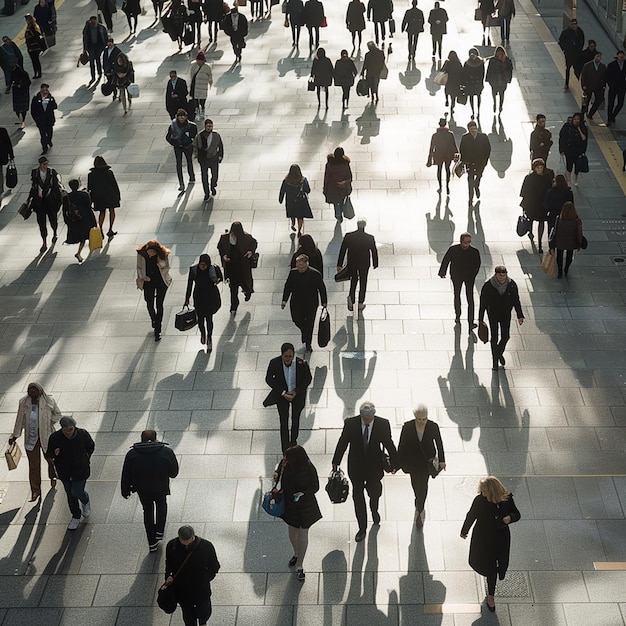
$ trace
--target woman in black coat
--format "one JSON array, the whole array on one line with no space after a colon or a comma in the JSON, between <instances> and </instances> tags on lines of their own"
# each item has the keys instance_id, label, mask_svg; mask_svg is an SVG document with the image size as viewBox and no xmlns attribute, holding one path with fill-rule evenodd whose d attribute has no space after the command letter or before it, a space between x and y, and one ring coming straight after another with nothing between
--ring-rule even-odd
<instances>
[{"instance_id":1,"label":"woman in black coat","mask_svg":"<svg viewBox=\"0 0 626 626\"><path fill-rule=\"evenodd\" d=\"M318 103L318 107L321 106L320 92L322 88L325 90L325 108L328 109L328 101L329 95L328 88L332 85L333 79L333 69L332 62L326 56L324 48L318 48L316 55L313 61L310 74L316 89Z\"/></svg>"},{"instance_id":2,"label":"woman in black coat","mask_svg":"<svg viewBox=\"0 0 626 626\"><path fill-rule=\"evenodd\" d=\"M12 71L11 75L12 97L13 109L20 121L19 128L24 130L25 124L25 118L30 106L30 101L29 88L31 81L28 74L23 68L18 65Z\"/></svg>"},{"instance_id":3,"label":"woman in black coat","mask_svg":"<svg viewBox=\"0 0 626 626\"><path fill-rule=\"evenodd\" d=\"M316 469L310 460L303 447L296 445L285 450L285 457L276 470L275 479L280 479L285 505L285 512L281 517L288 526L289 539L293 548L293 555L289 562L290 567L296 567L297 580L304 583L305 577L303 562L308 546L308 532L310 527L322 518L315 494L319 489L319 479Z\"/></svg>"},{"instance_id":4,"label":"woman in black coat","mask_svg":"<svg viewBox=\"0 0 626 626\"><path fill-rule=\"evenodd\" d=\"M291 29L293 46L299 47L299 40L303 18L304 4L302 0L288 0L286 7L286 16L289 22Z\"/></svg>"},{"instance_id":5,"label":"woman in black coat","mask_svg":"<svg viewBox=\"0 0 626 626\"><path fill-rule=\"evenodd\" d=\"M101 230L104 222L107 209L109 210L109 230L106 235L110 240L118 233L112 230L116 215L115 209L120 206L121 199L119 187L112 171L102 156L99 155L94 158L94 166L90 171L88 178L87 187L90 193L93 204L94 210L99 212L98 224Z\"/></svg>"},{"instance_id":6,"label":"woman in black coat","mask_svg":"<svg viewBox=\"0 0 626 626\"><path fill-rule=\"evenodd\" d=\"M365 30L365 16L366 8L364 4L361 0L351 0L348 5L346 15L346 26L352 35L353 51L356 47L355 42L356 35L358 35L358 48L360 49L362 42L362 31Z\"/></svg>"},{"instance_id":7,"label":"woman in black coat","mask_svg":"<svg viewBox=\"0 0 626 626\"><path fill-rule=\"evenodd\" d=\"M532 226L534 222L538 222L538 252L542 254L542 241L547 215L544 206L544 200L547 193L552 186L553 171L545 168L545 163L543 159L537 158L532 161L532 172L525 177L520 193L522 200L520 204L528 218L531 220L531 228L528 235L532 242L534 238L532 231Z\"/></svg>"},{"instance_id":8,"label":"woman in black coat","mask_svg":"<svg viewBox=\"0 0 626 626\"><path fill-rule=\"evenodd\" d=\"M340 54L340 58L336 61L334 69L334 81L336 86L340 86L342 89L342 107L343 109L347 108L349 103L350 89L354 83L358 71L353 61L349 58L347 50L343 49Z\"/></svg>"},{"instance_id":9,"label":"woman in black coat","mask_svg":"<svg viewBox=\"0 0 626 626\"><path fill-rule=\"evenodd\" d=\"M79 180L73 179L69 181L70 192L63 200L63 215L64 221L67 226L67 237L65 243L70 244L79 244L77 252L75 256L80 266L84 260L81 254L87 240L89 240L89 233L91 229L96 226L96 221L91 206L91 201L88 193L84 191L79 191Z\"/></svg>"},{"instance_id":10,"label":"woman in black coat","mask_svg":"<svg viewBox=\"0 0 626 626\"><path fill-rule=\"evenodd\" d=\"M546 216L548 227L548 235L550 235L563 206L567 202L573 202L573 194L564 175L558 174L555 178L553 185L547 192L543 202L543 206L546 212Z\"/></svg>"},{"instance_id":11,"label":"woman in black coat","mask_svg":"<svg viewBox=\"0 0 626 626\"><path fill-rule=\"evenodd\" d=\"M129 34L135 34L137 27L138 17L141 13L140 0L124 0L122 6L122 11L125 13L129 28Z\"/></svg>"},{"instance_id":12,"label":"woman in black coat","mask_svg":"<svg viewBox=\"0 0 626 626\"><path fill-rule=\"evenodd\" d=\"M469 52L469 59L464 63L461 84L462 82L464 92L468 97L470 104L472 113L471 117L472 121L476 115L479 115L479 111L481 103L481 95L484 88L484 60L480 57L476 48L472 48ZM476 107L474 101L475 96L477 100Z\"/></svg>"},{"instance_id":13,"label":"woman in black coat","mask_svg":"<svg viewBox=\"0 0 626 626\"><path fill-rule=\"evenodd\" d=\"M445 104L447 107L450 100L450 108L451 118L454 113L454 107L457 99L462 93L461 87L463 76L463 67L455 51L451 51L440 71L447 73L448 77L444 90L446 98Z\"/></svg>"},{"instance_id":14,"label":"woman in black coat","mask_svg":"<svg viewBox=\"0 0 626 626\"><path fill-rule=\"evenodd\" d=\"M492 475L480 481L478 491L462 527L460 536L465 540L472 525L476 522L471 539L469 557L469 563L473 570L487 578L488 594L486 601L489 610L495 613L495 600L496 576L503 581L508 568L510 552L510 534L509 525L519 520L521 516L514 502L512 494L508 492L499 479Z\"/></svg>"},{"instance_id":15,"label":"woman in black coat","mask_svg":"<svg viewBox=\"0 0 626 626\"><path fill-rule=\"evenodd\" d=\"M555 225L553 240L550 241L550 248L557 248L557 256L558 278L562 279L563 273L567 276L569 268L572 262L574 251L578 251L582 248L583 237L582 222L578 215L573 202L566 202L563 207ZM566 261L565 268L563 268L563 255L566 251Z\"/></svg>"},{"instance_id":16,"label":"woman in black coat","mask_svg":"<svg viewBox=\"0 0 626 626\"><path fill-rule=\"evenodd\" d=\"M279 204L285 200L286 215L291 221L291 230L296 232L295 221L297 219L298 225L297 236L300 237L303 233L304 218L312 219L313 217L307 195L311 192L310 186L308 180L303 176L299 165L295 164L290 166L288 174L282 182L279 194Z\"/></svg>"},{"instance_id":17,"label":"woman in black coat","mask_svg":"<svg viewBox=\"0 0 626 626\"><path fill-rule=\"evenodd\" d=\"M457 145L453 133L446 127L446 118L439 119L439 126L431 138L427 163L428 167L434 163L437 167L438 193L442 191L442 168L445 167L446 177L446 186L447 194L450 194L449 182L450 180L450 164L458 153Z\"/></svg>"},{"instance_id":18,"label":"woman in black coat","mask_svg":"<svg viewBox=\"0 0 626 626\"><path fill-rule=\"evenodd\" d=\"M561 156L565 161L566 170L568 174L568 184L570 181L571 173L574 169L574 184L578 185L578 158L586 152L588 141L588 131L581 113L576 111L572 116L563 126L559 134L559 152Z\"/></svg>"},{"instance_id":19,"label":"woman in black coat","mask_svg":"<svg viewBox=\"0 0 626 626\"><path fill-rule=\"evenodd\" d=\"M302 254L308 255L309 260L309 266L319 271L323 277L323 259L322 254L311 235L305 234L300 239L298 248L291 258L290 266L293 270L296 266L296 258Z\"/></svg>"},{"instance_id":20,"label":"woman in black coat","mask_svg":"<svg viewBox=\"0 0 626 626\"><path fill-rule=\"evenodd\" d=\"M212 265L209 254L201 254L197 265L190 266L184 306L188 306L193 291L193 301L201 336L201 343L207 345L207 350L212 351L213 315L221 308L221 297L217 285L222 276L221 271Z\"/></svg>"},{"instance_id":21,"label":"woman in black coat","mask_svg":"<svg viewBox=\"0 0 626 626\"><path fill-rule=\"evenodd\" d=\"M422 515L428 491L429 465L434 468L434 461L436 461L439 471L446 469L445 454L439 428L435 422L428 420L428 408L421 403L413 412L415 419L409 421L404 424L401 432L398 449L399 460L402 470L410 475L415 498L415 524L420 528L423 524Z\"/></svg>"}]
</instances>

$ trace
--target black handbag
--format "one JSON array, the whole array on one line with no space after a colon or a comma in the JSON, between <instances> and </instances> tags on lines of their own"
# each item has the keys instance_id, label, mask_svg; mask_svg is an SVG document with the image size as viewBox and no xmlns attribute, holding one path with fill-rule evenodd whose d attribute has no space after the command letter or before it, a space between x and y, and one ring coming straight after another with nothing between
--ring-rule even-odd
<instances>
[{"instance_id":1,"label":"black handbag","mask_svg":"<svg viewBox=\"0 0 626 626\"><path fill-rule=\"evenodd\" d=\"M357 95L362 96L367 96L369 91L368 88L367 83L365 79L362 78L357 82L356 87L356 91Z\"/></svg>"},{"instance_id":2,"label":"black handbag","mask_svg":"<svg viewBox=\"0 0 626 626\"><path fill-rule=\"evenodd\" d=\"M25 220L27 220L31 215L33 211L31 198L25 203L24 203L19 207L18 212L23 218Z\"/></svg>"},{"instance_id":3,"label":"black handbag","mask_svg":"<svg viewBox=\"0 0 626 626\"><path fill-rule=\"evenodd\" d=\"M576 168L575 166L576 173L589 173L589 163L586 154L581 154L576 160Z\"/></svg>"},{"instance_id":4,"label":"black handbag","mask_svg":"<svg viewBox=\"0 0 626 626\"><path fill-rule=\"evenodd\" d=\"M343 216L347 219L352 219L355 217L355 213L353 205L350 196L346 196L342 205L342 212Z\"/></svg>"},{"instance_id":5,"label":"black handbag","mask_svg":"<svg viewBox=\"0 0 626 626\"><path fill-rule=\"evenodd\" d=\"M187 306L175 315L175 325L176 329L183 332L189 330L197 325L197 315L195 309Z\"/></svg>"},{"instance_id":6,"label":"black handbag","mask_svg":"<svg viewBox=\"0 0 626 626\"><path fill-rule=\"evenodd\" d=\"M588 241L586 237L584 236L582 236L581 245L581 249L585 250L588 246Z\"/></svg>"},{"instance_id":7,"label":"black handbag","mask_svg":"<svg viewBox=\"0 0 626 626\"><path fill-rule=\"evenodd\" d=\"M18 182L17 169L14 160L10 158L7 168L5 178L6 182L6 186L11 189L15 188Z\"/></svg>"},{"instance_id":8,"label":"black handbag","mask_svg":"<svg viewBox=\"0 0 626 626\"><path fill-rule=\"evenodd\" d=\"M352 272L347 265L340 270L340 271L336 273L334 278L335 282L344 282L350 280L352 276Z\"/></svg>"},{"instance_id":9,"label":"black handbag","mask_svg":"<svg viewBox=\"0 0 626 626\"><path fill-rule=\"evenodd\" d=\"M252 269L256 269L258 267L259 257L259 253L255 251L250 258L250 265Z\"/></svg>"},{"instance_id":10,"label":"black handbag","mask_svg":"<svg viewBox=\"0 0 626 626\"><path fill-rule=\"evenodd\" d=\"M313 76L308 79L307 85L307 89L310 93L311 92L315 91L315 84Z\"/></svg>"},{"instance_id":11,"label":"black handbag","mask_svg":"<svg viewBox=\"0 0 626 626\"><path fill-rule=\"evenodd\" d=\"M318 344L321 349L327 346L330 340L331 329L330 328L330 317L327 308L323 308L320 316L318 330Z\"/></svg>"},{"instance_id":12,"label":"black handbag","mask_svg":"<svg viewBox=\"0 0 626 626\"><path fill-rule=\"evenodd\" d=\"M184 45L192 45L194 42L194 30L193 25L189 23L185 23L184 28L182 39Z\"/></svg>"},{"instance_id":13,"label":"black handbag","mask_svg":"<svg viewBox=\"0 0 626 626\"><path fill-rule=\"evenodd\" d=\"M521 214L518 218L516 229L518 236L522 237L526 235L530 232L532 227L532 223L530 219L525 214Z\"/></svg>"},{"instance_id":14,"label":"black handbag","mask_svg":"<svg viewBox=\"0 0 626 626\"><path fill-rule=\"evenodd\" d=\"M101 86L101 91L102 95L106 97L110 96L113 92L115 88L113 84L109 82L103 82Z\"/></svg>"},{"instance_id":15,"label":"black handbag","mask_svg":"<svg viewBox=\"0 0 626 626\"><path fill-rule=\"evenodd\" d=\"M333 504L342 503L348 499L349 491L349 483L345 475L341 469L337 469L337 471L333 471L328 479L325 489L328 494L330 499Z\"/></svg>"},{"instance_id":16,"label":"black handbag","mask_svg":"<svg viewBox=\"0 0 626 626\"><path fill-rule=\"evenodd\" d=\"M426 462L426 466L428 473L431 478L435 478L442 471L439 466L439 461L436 456L427 458L424 452L420 441L418 440L419 447Z\"/></svg>"},{"instance_id":17,"label":"black handbag","mask_svg":"<svg viewBox=\"0 0 626 626\"><path fill-rule=\"evenodd\" d=\"M170 614L174 613L176 610L178 602L176 597L176 593L173 585L173 581L177 577L184 567L196 548L194 548L187 556L172 578L172 583L165 582L158 590L157 595L157 604L165 613Z\"/></svg>"}]
</instances>

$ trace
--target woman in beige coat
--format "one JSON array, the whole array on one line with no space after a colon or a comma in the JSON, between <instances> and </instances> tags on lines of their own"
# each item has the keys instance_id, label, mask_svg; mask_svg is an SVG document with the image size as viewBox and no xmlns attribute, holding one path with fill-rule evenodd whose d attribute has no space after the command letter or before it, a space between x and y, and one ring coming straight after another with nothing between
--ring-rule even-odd
<instances>
[{"instance_id":1,"label":"woman in beige coat","mask_svg":"<svg viewBox=\"0 0 626 626\"><path fill-rule=\"evenodd\" d=\"M208 94L209 87L213 84L212 72L210 66L207 64L204 52L200 51L197 55L196 60L191 66L190 73L190 86L189 93L198 115L204 115L205 104Z\"/></svg>"},{"instance_id":2,"label":"woman in beige coat","mask_svg":"<svg viewBox=\"0 0 626 626\"><path fill-rule=\"evenodd\" d=\"M55 430L54 426L60 419L62 415L54 399L43 390L42 386L37 383L29 383L27 391L27 395L19 401L18 410L14 428L8 443L12 444L24 432L24 445L29 464L29 478L31 489L31 502L38 500L41 495L41 452L46 453L49 437ZM47 460L48 468L48 473L53 489L56 485L56 473L53 464Z\"/></svg>"}]
</instances>

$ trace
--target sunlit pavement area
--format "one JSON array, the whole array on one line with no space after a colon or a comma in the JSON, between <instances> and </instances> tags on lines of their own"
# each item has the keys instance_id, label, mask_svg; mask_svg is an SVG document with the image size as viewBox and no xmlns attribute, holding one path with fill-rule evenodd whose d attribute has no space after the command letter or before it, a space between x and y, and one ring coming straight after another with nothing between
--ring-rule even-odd
<instances>
[{"instance_id":1,"label":"sunlit pavement area","mask_svg":"<svg viewBox=\"0 0 626 626\"><path fill-rule=\"evenodd\" d=\"M43 72L59 107L50 163L64 178L86 177L95 155L102 154L115 171L123 194L113 240L79 267L61 229L58 244L43 254L34 217L25 222L15 213L29 190L29 172L40 154L39 136L29 116L24 134L15 129L9 95L0 96L2 116L14 142L19 186L3 199L0 214L0 430L7 438L29 381L38 381L97 443L88 487L93 515L73 533L66 530L70 518L63 490L46 491L40 504L30 504L26 458L15 471L0 470L0 616L1 624L182 625L180 610L171 619L156 607L155 594L164 572L164 547L149 555L138 498L123 499L118 488L123 456L145 428L154 428L175 451L182 467L169 500L167 539L184 523L214 543L222 567L213 584L213 624L331 625L356 624L612 626L625 623L626 571L602 571L626 563L625 392L624 194L594 138L589 141L590 171L573 191L590 247L575 258L567 280L545 277L536 247L515 233L522 179L529 171L528 141L536 113L545 113L554 138L578 105L572 94L563 92L562 59L545 38L529 2L518 4L509 47L515 69L501 118L494 117L489 86L485 89L479 123L493 145L479 200L468 212L466 179L452 181L451 196L438 195L434 169L426 168L428 142L445 110L443 89L435 84L429 33L420 35L416 66L407 65L406 36L396 33L377 107L355 94L342 114L340 89L332 87L330 109L319 109L306 85L310 67L306 29L295 51L278 5L270 18L254 22L239 66L223 33L206 51L215 79L205 110L226 143L217 197L205 205L200 181L178 196L173 151L164 139L168 124L163 92L171 68L188 77L190 60L153 21L148 1L136 37L129 37L123 13L115 15L114 38L133 61L141 93L128 115L96 86L88 88L89 66L76 68L82 27L96 4L68 0L59 8L57 46L42 56ZM303 585L286 565L291 553L285 525L260 510L260 498L281 455L276 410L262 407L267 363L287 340L303 349L287 309L280 311L281 292L295 244L277 193L291 163L299 163L312 188L313 219L305 227L323 251L332 327L331 343L309 357L313 376L299 438L318 470L323 488L343 421L367 398L393 423L395 441L416 404L425 403L442 430L448 470L430 484L423 532L413 527L413 496L407 475L385 477L380 527L369 526L366 541L356 544L353 502L333 506L322 489L318 498L324 518L311 529ZM455 328L451 283L436 276L445 250L467 230L483 256L477 287L502 263L519 286L526 324L512 327L506 369L492 373L489 347L473 341L465 323ZM212 352L206 352L195 329L183 334L174 329L174 315L183 305L188 269L205 250L217 260L217 238L236 219L260 242L253 298L230 317L226 287L215 323ZM481 476L497 474L514 494L523 519L512 527L511 570L496 592L497 613L486 612L484 582L467 565L469 543L458 535ZM337 226L321 192L326 155L340 144L350 156L355 179L352 201L379 245L380 267L370 272L367 307L358 318L346 310L347 285L332 281L342 234L356 228L356 219ZM170 249L174 282L167 295L163 340L155 344L143 299L135 284L135 246L155 236ZM463 61L474 44L488 57L471 2L445 0L450 19L443 53L455 48ZM346 2L327 3L320 43L333 61L352 43L344 25ZM18 7L15 15L1 18L2 32L16 37L29 7ZM460 105L450 126L459 142L471 112ZM407 3L397 2L394 15L399 28ZM357 66L374 29L368 22ZM547 164L558 167L556 146ZM598 114L592 130L604 132Z\"/></svg>"}]
</instances>

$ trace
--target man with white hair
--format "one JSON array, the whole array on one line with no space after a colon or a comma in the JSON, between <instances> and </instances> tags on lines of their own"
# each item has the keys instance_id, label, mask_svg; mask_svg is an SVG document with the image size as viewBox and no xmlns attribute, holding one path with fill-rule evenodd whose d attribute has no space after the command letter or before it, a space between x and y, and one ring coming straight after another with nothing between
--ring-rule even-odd
<instances>
[{"instance_id":1,"label":"man with white hair","mask_svg":"<svg viewBox=\"0 0 626 626\"><path fill-rule=\"evenodd\" d=\"M389 454L390 472L395 475L399 462L396 448L392 438L389 420L376 416L376 408L372 402L366 401L360 405L359 415L346 420L332 460L333 471L336 471L348 446L350 446L348 457L348 472L353 488L353 498L358 527L355 541L360 542L366 537L367 513L364 493L366 489L369 497L373 523L380 524L379 501L382 494L382 480L386 456L381 447Z\"/></svg>"},{"instance_id":2,"label":"man with white hair","mask_svg":"<svg viewBox=\"0 0 626 626\"><path fill-rule=\"evenodd\" d=\"M375 270L378 266L378 255L374 236L365 232L366 219L362 217L357 219L357 230L346 234L343 239L338 258L337 267L338 273L343 267L344 258L347 252L347 263L351 277L349 294L347 298L347 306L349 311L353 311L354 304L356 300L356 287L358 281L359 287L358 310L363 310L365 306L365 299L367 287L367 280L370 264Z\"/></svg>"}]
</instances>

